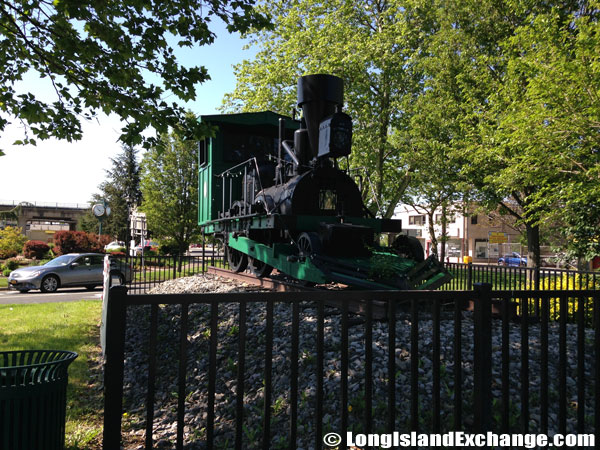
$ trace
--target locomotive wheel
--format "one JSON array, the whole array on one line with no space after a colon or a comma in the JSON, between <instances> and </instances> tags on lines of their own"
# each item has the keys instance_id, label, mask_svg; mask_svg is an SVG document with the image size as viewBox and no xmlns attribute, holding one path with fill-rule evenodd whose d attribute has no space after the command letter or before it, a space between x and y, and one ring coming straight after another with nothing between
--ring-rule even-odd
<instances>
[{"instance_id":1,"label":"locomotive wheel","mask_svg":"<svg viewBox=\"0 0 600 450\"><path fill-rule=\"evenodd\" d=\"M267 277L273 271L273 267L255 258L249 257L248 260L248 266L252 274L259 278Z\"/></svg>"},{"instance_id":2,"label":"locomotive wheel","mask_svg":"<svg viewBox=\"0 0 600 450\"><path fill-rule=\"evenodd\" d=\"M313 232L302 232L298 238L297 243L300 257L301 256L307 257L315 253L321 253L321 242L319 237L317 233Z\"/></svg>"},{"instance_id":3,"label":"locomotive wheel","mask_svg":"<svg viewBox=\"0 0 600 450\"><path fill-rule=\"evenodd\" d=\"M248 259L247 255L237 250L227 246L227 258L230 268L234 272L241 272L245 270L248 265Z\"/></svg>"},{"instance_id":4,"label":"locomotive wheel","mask_svg":"<svg viewBox=\"0 0 600 450\"><path fill-rule=\"evenodd\" d=\"M413 259L417 262L424 262L424 251L422 246L419 240L412 236L403 235L399 235L395 240L392 245L392 246L398 255L408 258Z\"/></svg>"}]
</instances>

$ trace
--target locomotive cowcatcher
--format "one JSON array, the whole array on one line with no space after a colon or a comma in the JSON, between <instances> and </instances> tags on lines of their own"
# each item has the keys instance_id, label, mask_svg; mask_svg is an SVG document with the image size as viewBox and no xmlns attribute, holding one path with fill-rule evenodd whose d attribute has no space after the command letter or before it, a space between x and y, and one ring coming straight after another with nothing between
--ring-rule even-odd
<instances>
[{"instance_id":1,"label":"locomotive cowcatcher","mask_svg":"<svg viewBox=\"0 0 600 450\"><path fill-rule=\"evenodd\" d=\"M199 151L199 224L205 234L212 234L223 239L230 269L240 272L247 268L258 277L268 276L274 268L300 281L317 284L335 282L367 289L435 289L451 277L434 256L424 259L422 246L417 239L401 234L401 221L375 218L364 205L359 188L347 171L338 168L338 158L350 156L352 140L352 119L342 111L343 97L342 79L329 75L319 74L300 77L298 84L298 105L303 113L300 121L269 112L201 116L200 120L218 128L215 137L201 141ZM381 233L398 234L391 246L383 247L379 244Z\"/></svg>"}]
</instances>

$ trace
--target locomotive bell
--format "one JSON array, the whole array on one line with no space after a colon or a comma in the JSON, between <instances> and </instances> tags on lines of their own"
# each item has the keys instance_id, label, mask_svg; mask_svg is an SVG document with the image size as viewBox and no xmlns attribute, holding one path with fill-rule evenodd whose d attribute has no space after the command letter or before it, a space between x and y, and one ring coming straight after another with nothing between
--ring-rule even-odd
<instances>
[{"instance_id":1,"label":"locomotive bell","mask_svg":"<svg viewBox=\"0 0 600 450\"><path fill-rule=\"evenodd\" d=\"M317 74L300 77L298 81L297 96L298 94L298 106L302 108L304 118L306 122L312 157L320 157L331 156L335 157L349 154L349 146L342 150L338 148L332 152L331 149L319 149L327 142L327 146L331 142L329 139L325 140L320 144L319 129L323 121L336 113L341 107L343 103L343 80L336 76L325 74ZM344 129L348 130L348 121L345 121ZM339 133L334 131L330 136L339 136ZM350 126L350 141L351 139L351 124ZM334 124L340 122L335 119ZM331 120L327 125L332 125ZM341 140L337 138L337 143Z\"/></svg>"}]
</instances>

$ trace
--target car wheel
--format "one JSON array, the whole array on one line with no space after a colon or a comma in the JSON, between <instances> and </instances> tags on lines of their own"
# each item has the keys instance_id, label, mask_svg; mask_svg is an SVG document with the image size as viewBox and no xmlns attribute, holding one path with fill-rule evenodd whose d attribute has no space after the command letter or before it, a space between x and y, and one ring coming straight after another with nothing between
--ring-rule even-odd
<instances>
[{"instance_id":1,"label":"car wheel","mask_svg":"<svg viewBox=\"0 0 600 450\"><path fill-rule=\"evenodd\" d=\"M53 275L49 275L43 279L41 283L41 287L40 288L42 292L47 293L54 292L58 289L59 285L59 281L57 277Z\"/></svg>"},{"instance_id":2,"label":"car wheel","mask_svg":"<svg viewBox=\"0 0 600 450\"><path fill-rule=\"evenodd\" d=\"M91 290L90 291L95 289L96 287L96 285L89 285L85 286L87 290Z\"/></svg>"},{"instance_id":3,"label":"car wheel","mask_svg":"<svg viewBox=\"0 0 600 450\"><path fill-rule=\"evenodd\" d=\"M111 274L111 278L114 277L116 277L119 283L119 285L125 285L125 278L123 274L119 272L114 272L112 273Z\"/></svg>"}]
</instances>

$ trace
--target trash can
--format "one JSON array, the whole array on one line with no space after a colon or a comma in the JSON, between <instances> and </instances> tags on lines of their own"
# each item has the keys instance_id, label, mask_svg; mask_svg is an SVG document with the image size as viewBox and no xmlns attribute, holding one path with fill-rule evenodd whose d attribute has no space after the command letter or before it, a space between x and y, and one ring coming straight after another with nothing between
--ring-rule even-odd
<instances>
[{"instance_id":1,"label":"trash can","mask_svg":"<svg viewBox=\"0 0 600 450\"><path fill-rule=\"evenodd\" d=\"M0 449L13 450L60 450L64 449L65 428L66 394L68 375L67 370L70 363L78 357L77 353L68 351L46 350L0 351Z\"/></svg>"}]
</instances>

